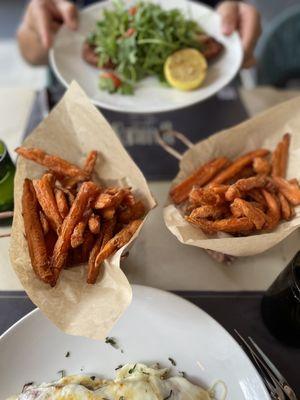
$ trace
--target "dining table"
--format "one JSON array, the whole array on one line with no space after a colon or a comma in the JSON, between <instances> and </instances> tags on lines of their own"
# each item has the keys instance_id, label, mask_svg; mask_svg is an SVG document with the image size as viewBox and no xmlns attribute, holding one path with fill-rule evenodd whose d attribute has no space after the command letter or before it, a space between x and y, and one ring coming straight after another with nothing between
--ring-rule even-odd
<instances>
[{"instance_id":1,"label":"dining table","mask_svg":"<svg viewBox=\"0 0 300 400\"><path fill-rule=\"evenodd\" d=\"M300 397L300 349L290 347L280 342L269 332L262 319L260 307L262 298L265 291L299 250L300 237L298 230L271 249L255 256L237 258L230 265L219 263L199 248L182 244L169 232L164 223L162 211L167 199L171 181L178 172L178 161L158 145L155 139L156 129L173 129L184 133L191 141L195 143L214 133L244 121L249 117L235 84L228 86L216 95L202 103L174 112L151 115L115 113L111 111L100 110L112 125L131 156L143 172L149 184L150 189L159 204L152 212L145 226L122 266L131 284L150 286L173 292L200 307L214 318L233 336L235 328L244 336L251 336L277 367ZM0 139L5 141L12 156L13 151L50 111L61 97L62 91L56 90L42 90L38 92L27 91L21 88L5 92L6 101L3 100L4 91L0 88ZM23 289L12 268L9 258L9 237L0 238L0 335L35 307ZM10 222L0 224L0 234L8 234L10 230ZM185 151L183 146L174 142L170 143L180 152Z\"/></svg>"}]
</instances>

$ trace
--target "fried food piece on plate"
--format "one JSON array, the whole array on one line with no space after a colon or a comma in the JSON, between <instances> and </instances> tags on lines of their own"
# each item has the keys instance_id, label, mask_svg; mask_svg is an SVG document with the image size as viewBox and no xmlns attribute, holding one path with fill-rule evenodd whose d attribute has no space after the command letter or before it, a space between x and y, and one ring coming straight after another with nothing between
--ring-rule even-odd
<instances>
[{"instance_id":1,"label":"fried food piece on plate","mask_svg":"<svg viewBox=\"0 0 300 400\"><path fill-rule=\"evenodd\" d=\"M73 164L72 164L65 160L57 156L47 154L46 152L40 149L36 148L32 148L18 147L15 151L20 155L27 159L35 162L53 171L62 176L79 177L84 180L88 178L88 174L84 170Z\"/></svg>"},{"instance_id":2,"label":"fried food piece on plate","mask_svg":"<svg viewBox=\"0 0 300 400\"><path fill-rule=\"evenodd\" d=\"M56 201L58 210L62 218L64 219L67 215L69 211L69 207L67 199L65 194L62 189L58 188L56 188L54 189L55 197Z\"/></svg>"},{"instance_id":3,"label":"fried food piece on plate","mask_svg":"<svg viewBox=\"0 0 300 400\"><path fill-rule=\"evenodd\" d=\"M283 137L282 141L282 145L280 163L280 170L281 174L280 176L284 178L286 177L286 173L288 161L288 157L290 142L290 134L286 133Z\"/></svg>"},{"instance_id":4,"label":"fried food piece on plate","mask_svg":"<svg viewBox=\"0 0 300 400\"><path fill-rule=\"evenodd\" d=\"M265 176L255 176L250 178L242 179L238 180L238 181L229 187L225 194L225 197L227 201L232 201L236 198L238 197L242 197L245 193L252 189L256 188L260 188L265 186L267 181Z\"/></svg>"},{"instance_id":5,"label":"fried food piece on plate","mask_svg":"<svg viewBox=\"0 0 300 400\"><path fill-rule=\"evenodd\" d=\"M98 68L99 56L95 51L96 47L89 44L87 40L83 43L82 52L82 58L88 63L94 67Z\"/></svg>"},{"instance_id":6,"label":"fried food piece on plate","mask_svg":"<svg viewBox=\"0 0 300 400\"><path fill-rule=\"evenodd\" d=\"M230 204L230 208L231 212L234 217L239 218L243 216L244 216L244 214L242 209L235 201ZM236 198L235 200L237 200Z\"/></svg>"},{"instance_id":7,"label":"fried food piece on plate","mask_svg":"<svg viewBox=\"0 0 300 400\"><path fill-rule=\"evenodd\" d=\"M283 194L279 192L278 195L278 197L281 209L281 213L282 217L286 220L290 220L293 215L292 208L288 201Z\"/></svg>"},{"instance_id":8,"label":"fried food piece on plate","mask_svg":"<svg viewBox=\"0 0 300 400\"><path fill-rule=\"evenodd\" d=\"M105 189L98 197L95 202L94 208L97 209L102 209L112 207L116 208L120 205L124 198L126 194L130 192L130 188L121 188L113 187L111 188Z\"/></svg>"},{"instance_id":9,"label":"fried food piece on plate","mask_svg":"<svg viewBox=\"0 0 300 400\"><path fill-rule=\"evenodd\" d=\"M251 189L253 190L249 190L246 195L247 197L252 199L256 202L260 204L261 204L262 207L265 208L267 204L265 199L261 191L261 189Z\"/></svg>"},{"instance_id":10,"label":"fried food piece on plate","mask_svg":"<svg viewBox=\"0 0 300 400\"><path fill-rule=\"evenodd\" d=\"M128 191L125 195L122 201L121 205L124 206L131 206L135 205L137 201L134 195L131 191Z\"/></svg>"},{"instance_id":11,"label":"fried food piece on plate","mask_svg":"<svg viewBox=\"0 0 300 400\"><path fill-rule=\"evenodd\" d=\"M224 170L219 173L214 179L212 179L211 183L217 183L221 184L227 182L234 177L247 166L253 162L254 158L259 157L263 157L269 154L269 151L265 149L257 149L259 150L252 151L238 158L230 165Z\"/></svg>"},{"instance_id":12,"label":"fried food piece on plate","mask_svg":"<svg viewBox=\"0 0 300 400\"><path fill-rule=\"evenodd\" d=\"M267 177L267 182L265 186L265 189L269 192L276 195L278 193L278 189L273 180L273 178L269 177Z\"/></svg>"},{"instance_id":13,"label":"fried food piece on plate","mask_svg":"<svg viewBox=\"0 0 300 400\"><path fill-rule=\"evenodd\" d=\"M196 185L201 187L210 182L213 177L231 162L225 157L220 157L205 164L200 167L193 173L183 181L171 188L170 193L172 200L175 204L179 204L187 199L192 188Z\"/></svg>"},{"instance_id":14,"label":"fried food piece on plate","mask_svg":"<svg viewBox=\"0 0 300 400\"><path fill-rule=\"evenodd\" d=\"M272 154L272 171L271 173L272 177L277 176L281 176L281 163L280 159L281 159L282 146L282 142L279 142L274 150Z\"/></svg>"},{"instance_id":15,"label":"fried food piece on plate","mask_svg":"<svg viewBox=\"0 0 300 400\"><path fill-rule=\"evenodd\" d=\"M81 249L83 261L81 262L87 262L89 258L90 253L94 245L95 241L95 236L88 230L86 230L84 234L84 240L82 246L81 245L82 251Z\"/></svg>"},{"instance_id":16,"label":"fried food piece on plate","mask_svg":"<svg viewBox=\"0 0 300 400\"><path fill-rule=\"evenodd\" d=\"M131 222L106 243L99 253L96 258L95 265L96 268L99 268L100 264L106 259L122 247L128 243L134 234L142 223L142 219L131 221Z\"/></svg>"},{"instance_id":17,"label":"fried food piece on plate","mask_svg":"<svg viewBox=\"0 0 300 400\"><path fill-rule=\"evenodd\" d=\"M71 189L78 183L84 180L87 180L91 178L97 158L98 154L97 151L91 151L87 156L83 169L86 173L87 175L85 179L82 179L82 176L72 177L68 177L64 179L62 183L65 188Z\"/></svg>"},{"instance_id":18,"label":"fried food piece on plate","mask_svg":"<svg viewBox=\"0 0 300 400\"><path fill-rule=\"evenodd\" d=\"M253 207L257 208L262 211L265 211L265 206L262 204L258 202L254 201L248 201L250 205L251 204Z\"/></svg>"},{"instance_id":19,"label":"fried food piece on plate","mask_svg":"<svg viewBox=\"0 0 300 400\"><path fill-rule=\"evenodd\" d=\"M49 259L49 264L53 251L58 236L57 235L54 231L50 229L48 233L45 236L45 240L46 244L47 252Z\"/></svg>"},{"instance_id":20,"label":"fried food piece on plate","mask_svg":"<svg viewBox=\"0 0 300 400\"><path fill-rule=\"evenodd\" d=\"M59 189L63 191L66 197L68 205L68 207L69 209L72 205L75 199L75 195L73 191L73 190L60 186Z\"/></svg>"},{"instance_id":21,"label":"fried food piece on plate","mask_svg":"<svg viewBox=\"0 0 300 400\"><path fill-rule=\"evenodd\" d=\"M300 188L298 180L295 178L291 179L288 181L288 182L293 185L299 189Z\"/></svg>"},{"instance_id":22,"label":"fried food piece on plate","mask_svg":"<svg viewBox=\"0 0 300 400\"><path fill-rule=\"evenodd\" d=\"M89 218L88 221L88 225L90 232L96 235L97 234L99 234L101 225L100 220L100 216L96 214L92 213Z\"/></svg>"},{"instance_id":23,"label":"fried food piece on plate","mask_svg":"<svg viewBox=\"0 0 300 400\"><path fill-rule=\"evenodd\" d=\"M227 214L229 210L227 205L225 205L221 204L216 206L212 205L204 205L196 208L191 212L190 217L193 218L208 218L217 219L223 217Z\"/></svg>"},{"instance_id":24,"label":"fried food piece on plate","mask_svg":"<svg viewBox=\"0 0 300 400\"><path fill-rule=\"evenodd\" d=\"M104 220L109 220L114 218L116 214L116 210L115 207L111 206L113 207L108 207L101 210L101 215Z\"/></svg>"},{"instance_id":25,"label":"fried food piece on plate","mask_svg":"<svg viewBox=\"0 0 300 400\"><path fill-rule=\"evenodd\" d=\"M214 38L204 33L202 33L197 36L197 40L201 43L203 47L201 51L204 56L208 61L214 59L219 56L219 54L223 51L224 47L223 45Z\"/></svg>"},{"instance_id":26,"label":"fried food piece on plate","mask_svg":"<svg viewBox=\"0 0 300 400\"><path fill-rule=\"evenodd\" d=\"M251 203L239 198L236 198L230 206L233 215L237 217L241 217L244 216L248 218L254 225L257 230L258 230L262 229L266 221L267 217L264 212L254 206Z\"/></svg>"},{"instance_id":27,"label":"fried food piece on plate","mask_svg":"<svg viewBox=\"0 0 300 400\"><path fill-rule=\"evenodd\" d=\"M267 211L267 220L265 226L266 229L271 230L275 229L278 224L280 220L281 213L280 211L279 202L277 199L276 195L273 194L264 189L262 189L262 193L266 201L268 210Z\"/></svg>"},{"instance_id":28,"label":"fried food piece on plate","mask_svg":"<svg viewBox=\"0 0 300 400\"><path fill-rule=\"evenodd\" d=\"M274 175L273 180L274 183L278 189L286 198L291 204L295 206L300 204L300 189L295 186L297 185L289 183L288 181L283 178Z\"/></svg>"},{"instance_id":29,"label":"fried food piece on plate","mask_svg":"<svg viewBox=\"0 0 300 400\"><path fill-rule=\"evenodd\" d=\"M236 234L237 233L242 233L252 231L254 227L254 225L247 217L243 217L239 218L233 217L212 221L205 219L198 219L187 216L186 215L185 219L192 224L197 227L203 230L204 232L215 233L219 231L223 232Z\"/></svg>"},{"instance_id":30,"label":"fried food piece on plate","mask_svg":"<svg viewBox=\"0 0 300 400\"><path fill-rule=\"evenodd\" d=\"M288 159L288 154L290 142L290 136L288 133L284 135L282 140L278 143L272 155L272 177L277 176L284 178L285 178L286 174L287 165Z\"/></svg>"},{"instance_id":31,"label":"fried food piece on plate","mask_svg":"<svg viewBox=\"0 0 300 400\"><path fill-rule=\"evenodd\" d=\"M215 193L220 194L225 194L225 193L229 187L229 185L221 184L220 184L215 183L205 187L206 188L211 190Z\"/></svg>"},{"instance_id":32,"label":"fried food piece on plate","mask_svg":"<svg viewBox=\"0 0 300 400\"><path fill-rule=\"evenodd\" d=\"M96 265L96 259L101 250L102 250L108 241L113 237L114 231L116 224L116 219L114 218L104 222L102 228L98 237L90 253L88 264L88 270L87 283L91 284L95 283L99 274L101 264Z\"/></svg>"},{"instance_id":33,"label":"fried food piece on plate","mask_svg":"<svg viewBox=\"0 0 300 400\"><path fill-rule=\"evenodd\" d=\"M99 55L97 51L96 52L97 46L93 45L91 45L87 40L83 43L82 52L82 56L85 61L94 67L99 68L100 68L98 64L99 62ZM108 69L110 70L115 68L115 67L111 60L109 59L105 64L101 66L101 69Z\"/></svg>"},{"instance_id":34,"label":"fried food piece on plate","mask_svg":"<svg viewBox=\"0 0 300 400\"><path fill-rule=\"evenodd\" d=\"M98 154L97 151L94 150L90 152L87 157L84 166L84 171L88 174L89 178L90 178L94 170L94 169L97 159Z\"/></svg>"},{"instance_id":35,"label":"fried food piece on plate","mask_svg":"<svg viewBox=\"0 0 300 400\"><path fill-rule=\"evenodd\" d=\"M73 232L71 236L71 246L72 248L76 248L82 244L84 240L84 233L88 224L89 219L93 212L92 207L93 199L91 198L88 202L84 211L82 218L75 227Z\"/></svg>"},{"instance_id":36,"label":"fried food piece on plate","mask_svg":"<svg viewBox=\"0 0 300 400\"><path fill-rule=\"evenodd\" d=\"M146 210L145 206L142 201L138 200L133 204L126 207L118 212L118 221L124 224L128 224L131 220L138 219L142 218L145 214Z\"/></svg>"},{"instance_id":37,"label":"fried food piece on plate","mask_svg":"<svg viewBox=\"0 0 300 400\"><path fill-rule=\"evenodd\" d=\"M41 209L39 212L40 220L42 227L44 235L45 237L49 231L50 227L49 229L49 223L43 211Z\"/></svg>"},{"instance_id":38,"label":"fried food piece on plate","mask_svg":"<svg viewBox=\"0 0 300 400\"><path fill-rule=\"evenodd\" d=\"M94 245L95 241L95 236L88 230L87 229L84 233L83 241L81 245L73 249L70 249L66 266L67 269L71 266L75 266L79 264L85 263L88 261L90 253Z\"/></svg>"},{"instance_id":39,"label":"fried food piece on plate","mask_svg":"<svg viewBox=\"0 0 300 400\"><path fill-rule=\"evenodd\" d=\"M81 186L79 191L69 212L62 225L60 234L56 243L53 253L51 261L51 267L54 271L55 279L56 281L58 279L60 272L64 267L67 259L68 251L71 245L71 236L73 232L76 225L81 221L84 212L89 201L93 201L99 193L99 189L97 185L92 182L84 182Z\"/></svg>"},{"instance_id":40,"label":"fried food piece on plate","mask_svg":"<svg viewBox=\"0 0 300 400\"><path fill-rule=\"evenodd\" d=\"M226 181L226 184L230 185L236 182L237 180L242 179L248 178L255 175L256 174L252 166L253 165L248 165L250 166L247 166L240 171L233 177L230 180Z\"/></svg>"},{"instance_id":41,"label":"fried food piece on plate","mask_svg":"<svg viewBox=\"0 0 300 400\"><path fill-rule=\"evenodd\" d=\"M194 187L191 191L189 195L189 202L196 207L196 206L209 205L216 206L225 203L225 199L224 192L219 193L212 188L198 188Z\"/></svg>"},{"instance_id":42,"label":"fried food piece on plate","mask_svg":"<svg viewBox=\"0 0 300 400\"><path fill-rule=\"evenodd\" d=\"M25 233L27 241L32 267L36 275L45 283L53 284L53 274L51 270L48 256L47 249L39 214L39 206L35 191L31 180L26 178L23 183L22 206L22 210L24 222Z\"/></svg>"},{"instance_id":43,"label":"fried food piece on plate","mask_svg":"<svg viewBox=\"0 0 300 400\"><path fill-rule=\"evenodd\" d=\"M77 223L77 224L75 227L71 236L71 246L72 248L76 248L82 244L84 240L84 234L87 224L89 216L90 215L83 215L83 219Z\"/></svg>"},{"instance_id":44,"label":"fried food piece on plate","mask_svg":"<svg viewBox=\"0 0 300 400\"><path fill-rule=\"evenodd\" d=\"M269 174L271 170L271 165L269 161L265 158L261 157L255 157L253 161L253 168L256 173L260 175L269 175Z\"/></svg>"},{"instance_id":45,"label":"fried food piece on plate","mask_svg":"<svg viewBox=\"0 0 300 400\"><path fill-rule=\"evenodd\" d=\"M53 175L49 173L45 173L41 179L37 179L33 180L34 190L35 188L37 198L41 207L53 230L59 233L63 220L59 211L58 208L54 193L54 189L53 185L54 179Z\"/></svg>"}]
</instances>

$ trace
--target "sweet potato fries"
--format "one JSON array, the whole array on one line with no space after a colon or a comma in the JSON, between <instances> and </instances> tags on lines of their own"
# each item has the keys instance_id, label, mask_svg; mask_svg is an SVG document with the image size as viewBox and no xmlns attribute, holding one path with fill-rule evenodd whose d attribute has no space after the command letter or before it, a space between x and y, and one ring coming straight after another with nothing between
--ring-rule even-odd
<instances>
[{"instance_id":1,"label":"sweet potato fries","mask_svg":"<svg viewBox=\"0 0 300 400\"><path fill-rule=\"evenodd\" d=\"M174 204L184 211L186 220L207 234L214 234L218 232L225 232L234 235L248 235L260 232L272 231L277 227L281 220L291 220L295 214L294 207L300 204L300 189L297 179L286 180L286 174L290 141L290 136L287 132L271 154L267 149L257 149L239 157L235 160L231 161L224 157L220 157L201 166L183 181L171 188L170 196Z\"/></svg>"},{"instance_id":2,"label":"sweet potato fries","mask_svg":"<svg viewBox=\"0 0 300 400\"><path fill-rule=\"evenodd\" d=\"M87 282L92 284L96 282L103 262L119 249L128 243L141 224L147 210L141 200L137 200L130 187L103 187L91 180L97 157L97 151L92 151L88 154L83 169L59 157L50 155L39 149L19 147L16 151L20 155L45 167L47 171L38 179L31 180L26 178L23 185L22 208L25 232L33 270L40 280L54 287L63 269L72 267L79 264L88 263Z\"/></svg>"}]
</instances>

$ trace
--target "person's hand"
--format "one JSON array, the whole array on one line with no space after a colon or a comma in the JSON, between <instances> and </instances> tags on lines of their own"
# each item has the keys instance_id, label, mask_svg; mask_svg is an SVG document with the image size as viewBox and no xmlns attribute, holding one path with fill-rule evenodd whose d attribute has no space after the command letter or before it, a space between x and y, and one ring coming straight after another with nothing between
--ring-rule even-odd
<instances>
[{"instance_id":1,"label":"person's hand","mask_svg":"<svg viewBox=\"0 0 300 400\"><path fill-rule=\"evenodd\" d=\"M234 1L223 1L217 8L218 13L221 15L222 25L222 33L229 36L235 29L239 32L241 39L244 52L243 68L249 68L255 64L256 62L254 55L254 51L256 43L261 34L261 30L260 15L254 6L242 2Z\"/></svg>"},{"instance_id":2,"label":"person's hand","mask_svg":"<svg viewBox=\"0 0 300 400\"><path fill-rule=\"evenodd\" d=\"M77 16L77 10L75 5L66 0L31 0L28 5L26 10L20 27L18 31L18 40L21 51L25 59L32 64L40 64L46 62L47 58L48 52L53 43L54 38L58 30L63 23L69 28L73 30L77 28L78 21Z\"/></svg>"}]
</instances>

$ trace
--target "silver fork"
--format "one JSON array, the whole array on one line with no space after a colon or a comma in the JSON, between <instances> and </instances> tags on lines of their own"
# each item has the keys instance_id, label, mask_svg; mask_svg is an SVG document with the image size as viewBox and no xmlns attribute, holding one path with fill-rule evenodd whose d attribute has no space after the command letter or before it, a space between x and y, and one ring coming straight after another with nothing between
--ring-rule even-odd
<instances>
[{"instance_id":1,"label":"silver fork","mask_svg":"<svg viewBox=\"0 0 300 400\"><path fill-rule=\"evenodd\" d=\"M297 400L295 393L282 375L254 341L251 337L248 337L248 343L236 329L235 332L237 334L245 348L247 349L250 354L252 359L256 365L263 380L272 397L272 399L277 400L284 400L287 398L290 400Z\"/></svg>"}]
</instances>

